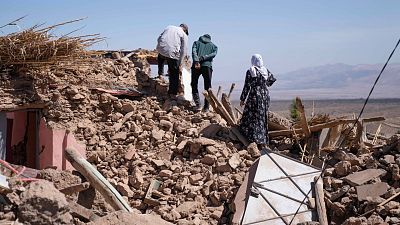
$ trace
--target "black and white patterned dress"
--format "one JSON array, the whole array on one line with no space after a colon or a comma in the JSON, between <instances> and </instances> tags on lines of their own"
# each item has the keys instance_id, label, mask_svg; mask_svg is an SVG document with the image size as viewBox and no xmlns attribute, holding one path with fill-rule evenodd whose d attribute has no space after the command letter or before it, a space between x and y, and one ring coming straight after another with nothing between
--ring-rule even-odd
<instances>
[{"instance_id":1,"label":"black and white patterned dress","mask_svg":"<svg viewBox=\"0 0 400 225\"><path fill-rule=\"evenodd\" d=\"M248 139L250 143L254 142L257 144L268 144L268 128L267 124L268 120L268 110L270 102L268 87L272 85L276 80L268 70L269 75L267 80L258 70L255 78L251 76L250 70L248 70L246 74L245 82L240 98L241 101L245 101L247 97L247 99L239 127L240 132Z\"/></svg>"}]
</instances>

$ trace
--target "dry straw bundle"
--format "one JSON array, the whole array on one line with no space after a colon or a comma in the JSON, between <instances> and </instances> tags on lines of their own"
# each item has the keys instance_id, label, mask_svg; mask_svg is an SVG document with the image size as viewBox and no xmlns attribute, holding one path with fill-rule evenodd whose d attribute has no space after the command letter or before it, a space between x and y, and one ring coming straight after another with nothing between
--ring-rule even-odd
<instances>
[{"instance_id":1,"label":"dry straw bundle","mask_svg":"<svg viewBox=\"0 0 400 225\"><path fill-rule=\"evenodd\" d=\"M73 37L69 36L72 32L66 35L59 37L52 35L51 32L54 28L82 20L83 19L78 19L43 28L40 26L35 26L19 32L8 34L4 36L0 36L0 65L6 67L16 66L29 67L38 67L52 65L58 65L62 63L71 64L69 63L77 64L87 62L93 53L85 49L95 43L103 40L98 34Z\"/></svg>"}]
</instances>

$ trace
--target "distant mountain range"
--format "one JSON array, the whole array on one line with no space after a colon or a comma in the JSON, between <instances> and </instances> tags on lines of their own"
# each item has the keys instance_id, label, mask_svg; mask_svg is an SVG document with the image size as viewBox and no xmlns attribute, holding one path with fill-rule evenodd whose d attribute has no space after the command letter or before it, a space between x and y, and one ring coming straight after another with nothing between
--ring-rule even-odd
<instances>
[{"instance_id":1,"label":"distant mountain range","mask_svg":"<svg viewBox=\"0 0 400 225\"><path fill-rule=\"evenodd\" d=\"M383 65L381 64L370 64L350 65L337 63L301 69L283 74L276 74L277 81L270 89L271 96L276 99L291 99L297 96L307 99L360 98L364 98L368 96L369 91L373 84ZM387 66L372 94L372 98L400 98L400 63L394 63ZM234 98L238 98L244 81L236 82L237 88L234 94ZM230 84L224 84L225 87Z\"/></svg>"}]
</instances>

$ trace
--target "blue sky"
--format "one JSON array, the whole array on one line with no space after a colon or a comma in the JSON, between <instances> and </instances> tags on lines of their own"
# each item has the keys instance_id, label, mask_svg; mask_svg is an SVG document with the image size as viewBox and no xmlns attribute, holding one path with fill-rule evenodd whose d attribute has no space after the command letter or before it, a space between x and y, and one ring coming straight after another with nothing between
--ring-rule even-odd
<instances>
[{"instance_id":1,"label":"blue sky","mask_svg":"<svg viewBox=\"0 0 400 225\"><path fill-rule=\"evenodd\" d=\"M39 1L27 0L2 0L0 12L0 23L4 24L24 15L29 15L18 25L23 29L35 24L44 23L48 25L83 17L89 17L84 21L66 26L55 32L62 34L83 27L77 34L88 34L99 33L108 39L95 47L101 49L118 49L155 48L157 37L168 24L178 25L182 22L189 24L189 52L193 42L202 34L209 33L219 48L219 53L215 59L214 68L214 81L243 80L245 71L249 66L252 53L259 53L263 55L265 64L276 75L302 68L333 63L360 64L375 64L384 62L400 36L400 1L394 0L377 1L361 0L313 1L309 0L297 1L229 1L225 0L179 1L147 1L143 0L133 1L109 1L101 0L95 1L71 0L57 1L43 0ZM393 62L400 62L400 54L398 53L392 58ZM1 30L7 32L17 29L16 26Z\"/></svg>"}]
</instances>

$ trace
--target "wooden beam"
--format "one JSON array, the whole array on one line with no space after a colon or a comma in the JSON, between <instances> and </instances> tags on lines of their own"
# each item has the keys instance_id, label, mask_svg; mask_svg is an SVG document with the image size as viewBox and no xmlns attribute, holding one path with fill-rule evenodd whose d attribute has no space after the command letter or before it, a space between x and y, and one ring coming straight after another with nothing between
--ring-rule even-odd
<instances>
[{"instance_id":1,"label":"wooden beam","mask_svg":"<svg viewBox=\"0 0 400 225\"><path fill-rule=\"evenodd\" d=\"M100 217L96 215L96 214L92 212L93 211L82 206L77 203L70 200L66 200L68 201L68 208L69 208L71 213L74 217L78 217L87 221L94 221Z\"/></svg>"},{"instance_id":2,"label":"wooden beam","mask_svg":"<svg viewBox=\"0 0 400 225\"><path fill-rule=\"evenodd\" d=\"M328 223L326 207L324 199L324 193L322 177L316 177L314 178L315 184L315 195L316 195L315 199L318 216L320 225L328 225Z\"/></svg>"},{"instance_id":3,"label":"wooden beam","mask_svg":"<svg viewBox=\"0 0 400 225\"><path fill-rule=\"evenodd\" d=\"M94 188L100 192L108 203L116 210L121 210L129 212L133 211L129 205L125 201L120 194L94 167L75 150L71 148L66 148L65 155L67 159L77 171L81 173L90 183Z\"/></svg>"},{"instance_id":4,"label":"wooden beam","mask_svg":"<svg viewBox=\"0 0 400 225\"><path fill-rule=\"evenodd\" d=\"M223 93L221 99L222 104L225 108L234 121L236 124L237 122L237 118L233 111L231 103L227 94Z\"/></svg>"},{"instance_id":5,"label":"wooden beam","mask_svg":"<svg viewBox=\"0 0 400 225\"><path fill-rule=\"evenodd\" d=\"M300 115L300 124L302 128L303 132L305 135L305 137L309 137L311 134L310 127L309 127L307 122L305 113L304 108L304 107L300 98L298 97L296 97L296 102L297 110L299 111Z\"/></svg>"},{"instance_id":6,"label":"wooden beam","mask_svg":"<svg viewBox=\"0 0 400 225\"><path fill-rule=\"evenodd\" d=\"M217 98L214 94L211 88L210 90L209 88L208 93L211 99L215 102L216 106L222 114L221 116L225 119L230 126L232 126L236 125L235 121L233 119L229 114L222 104Z\"/></svg>"}]
</instances>

